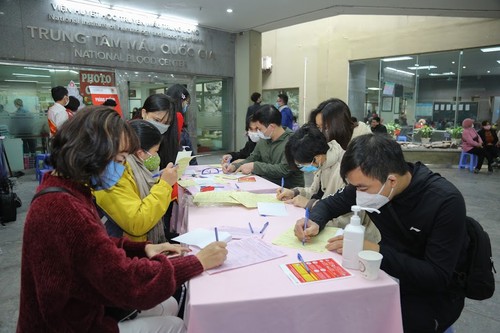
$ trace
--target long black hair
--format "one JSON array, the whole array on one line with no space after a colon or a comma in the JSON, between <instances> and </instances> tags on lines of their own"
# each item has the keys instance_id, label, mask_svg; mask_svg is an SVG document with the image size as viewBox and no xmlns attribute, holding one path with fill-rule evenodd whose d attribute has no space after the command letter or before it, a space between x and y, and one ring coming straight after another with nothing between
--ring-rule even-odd
<instances>
[{"instance_id":1,"label":"long black hair","mask_svg":"<svg viewBox=\"0 0 500 333\"><path fill-rule=\"evenodd\" d=\"M177 125L177 119L174 102L170 97L164 94L153 94L146 99L142 108L147 112L166 111L166 115L163 120L163 123L170 125L169 129L164 133L162 135L162 139L158 153L161 159L160 168L164 168L170 162L175 162L179 148L179 137Z\"/></svg>"}]
</instances>

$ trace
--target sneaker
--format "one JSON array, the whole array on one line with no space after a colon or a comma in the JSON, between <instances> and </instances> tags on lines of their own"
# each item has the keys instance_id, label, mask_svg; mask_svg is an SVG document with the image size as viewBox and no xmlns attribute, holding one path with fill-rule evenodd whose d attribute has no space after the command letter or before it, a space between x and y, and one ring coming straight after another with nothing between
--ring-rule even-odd
<instances>
[{"instance_id":1,"label":"sneaker","mask_svg":"<svg viewBox=\"0 0 500 333\"><path fill-rule=\"evenodd\" d=\"M474 172L476 174L478 174L480 170L479 169L475 169Z\"/></svg>"}]
</instances>

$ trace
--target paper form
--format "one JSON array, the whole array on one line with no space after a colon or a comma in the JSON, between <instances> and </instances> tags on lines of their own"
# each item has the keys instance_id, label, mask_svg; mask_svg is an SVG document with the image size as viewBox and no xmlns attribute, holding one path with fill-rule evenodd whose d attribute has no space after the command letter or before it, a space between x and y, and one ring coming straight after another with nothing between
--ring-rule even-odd
<instances>
[{"instance_id":1,"label":"paper form","mask_svg":"<svg viewBox=\"0 0 500 333\"><path fill-rule=\"evenodd\" d=\"M215 234L215 230L201 229L195 229L172 239L172 240L185 244L196 246L201 249L211 243L216 241ZM232 238L231 234L227 232L223 232L218 230L219 241L229 242Z\"/></svg>"},{"instance_id":2,"label":"paper form","mask_svg":"<svg viewBox=\"0 0 500 333\"><path fill-rule=\"evenodd\" d=\"M285 254L271 245L259 238L255 237L251 237L232 241L227 244L228 255L226 260L223 265L206 271L210 274L214 274L259 263L285 256Z\"/></svg>"},{"instance_id":3,"label":"paper form","mask_svg":"<svg viewBox=\"0 0 500 333\"><path fill-rule=\"evenodd\" d=\"M292 227L272 241L273 244L286 247L291 248L310 251L317 252L326 252L328 251L325 247L327 243L328 239L332 238L340 234L344 230L334 227L330 227L326 226L317 236L313 237L304 245L302 245L302 241L297 238L294 233L294 227Z\"/></svg>"},{"instance_id":4,"label":"paper form","mask_svg":"<svg viewBox=\"0 0 500 333\"><path fill-rule=\"evenodd\" d=\"M182 188L186 188L192 186L196 186L196 182L192 179L183 179L178 181L178 185L184 187Z\"/></svg>"},{"instance_id":5,"label":"paper form","mask_svg":"<svg viewBox=\"0 0 500 333\"><path fill-rule=\"evenodd\" d=\"M182 176L189 165L190 161L196 156L190 156L184 157L179 159L179 155L178 154L176 161L178 177L179 179ZM179 154L182 153L184 152L179 152ZM191 153L193 152L188 152Z\"/></svg>"},{"instance_id":6,"label":"paper form","mask_svg":"<svg viewBox=\"0 0 500 333\"><path fill-rule=\"evenodd\" d=\"M231 197L239 202L247 208L257 208L259 202L278 203L283 203L277 199L275 194L260 194L252 193L244 191L231 192Z\"/></svg>"},{"instance_id":7,"label":"paper form","mask_svg":"<svg viewBox=\"0 0 500 333\"><path fill-rule=\"evenodd\" d=\"M193 199L193 203L200 205L219 204L229 204L236 205L241 204L230 196L234 191L211 191L209 192L200 192L195 194Z\"/></svg>"},{"instance_id":8,"label":"paper form","mask_svg":"<svg viewBox=\"0 0 500 333\"><path fill-rule=\"evenodd\" d=\"M279 201L277 203L265 202L258 202L257 205L258 210L260 215L267 216L288 216L288 213L286 209L285 204L277 199L275 200Z\"/></svg>"},{"instance_id":9,"label":"paper form","mask_svg":"<svg viewBox=\"0 0 500 333\"><path fill-rule=\"evenodd\" d=\"M244 228L242 227L222 226L218 228L218 230L230 233L232 237L233 241L235 239L242 239L252 237L257 237L262 238L266 232L262 233L258 232L261 230L261 225L253 224L254 229L254 233L251 232L249 227Z\"/></svg>"},{"instance_id":10,"label":"paper form","mask_svg":"<svg viewBox=\"0 0 500 333\"><path fill-rule=\"evenodd\" d=\"M311 273L308 273L303 264L299 262L290 264L284 264L280 265L285 274L291 279L294 284L305 284L307 283L324 281L334 279L350 277L352 274L344 268L332 258L328 258L324 259L321 259L309 261L304 261Z\"/></svg>"},{"instance_id":11,"label":"paper form","mask_svg":"<svg viewBox=\"0 0 500 333\"><path fill-rule=\"evenodd\" d=\"M192 153L192 151L178 151L176 159L175 164L179 164L179 161L182 159L191 157ZM190 159L189 160L190 162ZM189 165L189 162L188 163Z\"/></svg>"}]
</instances>

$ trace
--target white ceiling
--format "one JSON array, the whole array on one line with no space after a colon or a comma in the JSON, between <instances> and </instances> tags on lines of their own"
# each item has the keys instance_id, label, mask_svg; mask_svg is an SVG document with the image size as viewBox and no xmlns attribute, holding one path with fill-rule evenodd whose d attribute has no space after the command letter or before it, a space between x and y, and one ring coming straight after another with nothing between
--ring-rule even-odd
<instances>
[{"instance_id":1,"label":"white ceiling","mask_svg":"<svg viewBox=\"0 0 500 333\"><path fill-rule=\"evenodd\" d=\"M500 0L420 0L416 1L400 0L313 0L306 1L291 0L139 0L88 0L92 1L98 1L104 4L116 5L129 8L143 10L151 13L176 16L197 21L200 26L236 33L243 31L254 30L262 32L341 14L394 15L414 15L437 16L468 17L500 18ZM231 14L226 13L227 8L234 9Z\"/></svg>"}]
</instances>

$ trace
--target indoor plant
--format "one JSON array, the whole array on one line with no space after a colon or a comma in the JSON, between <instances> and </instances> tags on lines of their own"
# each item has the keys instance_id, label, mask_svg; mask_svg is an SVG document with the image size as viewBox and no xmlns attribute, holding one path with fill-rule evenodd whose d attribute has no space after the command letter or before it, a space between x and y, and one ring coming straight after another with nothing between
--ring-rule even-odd
<instances>
[{"instance_id":1,"label":"indoor plant","mask_svg":"<svg viewBox=\"0 0 500 333\"><path fill-rule=\"evenodd\" d=\"M401 128L400 125L394 122L391 122L385 125L387 130L388 134L392 136L396 139L397 139L397 137L400 133L401 132Z\"/></svg>"},{"instance_id":2,"label":"indoor plant","mask_svg":"<svg viewBox=\"0 0 500 333\"><path fill-rule=\"evenodd\" d=\"M431 136L433 132L433 128L427 125L422 126L419 131L422 143L429 143L430 141Z\"/></svg>"},{"instance_id":3,"label":"indoor plant","mask_svg":"<svg viewBox=\"0 0 500 333\"><path fill-rule=\"evenodd\" d=\"M457 146L460 142L462 137L463 127L459 126L457 126L455 127L446 129L446 131L450 134L452 143L456 144Z\"/></svg>"}]
</instances>

